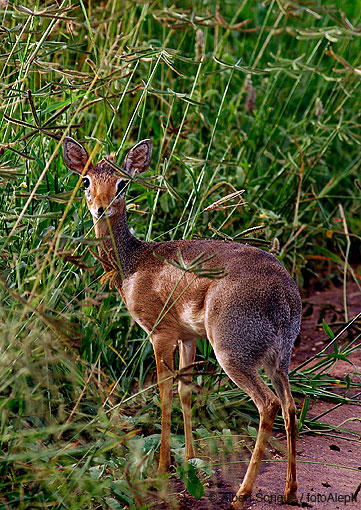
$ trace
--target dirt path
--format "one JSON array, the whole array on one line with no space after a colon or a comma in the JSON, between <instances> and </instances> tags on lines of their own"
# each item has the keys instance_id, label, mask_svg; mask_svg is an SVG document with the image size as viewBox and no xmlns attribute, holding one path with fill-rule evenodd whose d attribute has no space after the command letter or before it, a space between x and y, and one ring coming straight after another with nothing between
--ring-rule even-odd
<instances>
[{"instance_id":1,"label":"dirt path","mask_svg":"<svg viewBox=\"0 0 361 510\"><path fill-rule=\"evenodd\" d=\"M322 510L349 508L360 508L360 494L358 503L352 500L352 496L361 480L361 442L355 442L355 436L346 433L341 437L332 437L323 435L303 435L298 439L297 448L299 499L304 506L311 505L313 509ZM286 473L286 465L282 464L264 464L256 483L255 494L271 495L275 496L282 495ZM360 416L360 409L356 406L342 406L318 420L338 425L348 418ZM331 408L332 405L324 402L320 402L314 405L308 417L314 417ZM274 501L270 504L266 497L260 502L250 504L248 508L270 509L279 507ZM346 424L347 428L360 433L360 422L353 421ZM283 509L292 508L288 505L282 505Z\"/></svg>"},{"instance_id":2,"label":"dirt path","mask_svg":"<svg viewBox=\"0 0 361 510\"><path fill-rule=\"evenodd\" d=\"M361 480L361 443L355 441L355 436L350 434L327 436L323 433L320 435L301 435L297 442L297 456L299 499L303 507L319 510L341 509L345 508L354 509L360 508L361 492L358 496L358 501L351 498ZM247 463L239 463L239 457L244 458L240 452L236 452L223 460L219 459L219 465L214 468L215 472L206 488L204 497L198 501L183 490L180 496L180 510L211 510L228 509L231 500L246 470ZM262 462L252 498L246 505L246 509L270 510L279 508L286 510L296 507L283 504L283 494L286 477L286 466L285 457L271 447L266 456L270 462ZM343 405L319 420L328 423L338 425L348 419L360 417L360 410L359 406ZM315 417L334 406L328 403L318 402L309 412L309 417ZM350 421L344 426L359 434L361 426L359 421ZM285 439L278 440L286 448ZM217 460L213 458L211 464Z\"/></svg>"},{"instance_id":3,"label":"dirt path","mask_svg":"<svg viewBox=\"0 0 361 510\"><path fill-rule=\"evenodd\" d=\"M356 440L357 436L349 433L322 433L314 435L302 434L297 442L297 457L299 497L303 507L308 507L314 510L351 509L361 508L361 490L358 494L358 502L353 496L361 480L361 442ZM294 368L320 350L328 340L320 324L324 318L336 332L337 324L345 320L342 288L331 285L325 290L319 291L314 288L303 296L306 302L300 340L296 345L290 368ZM213 456L209 459L215 472L205 489L205 496L200 501L192 497L183 489L181 482L177 483L179 506L180 510L216 510L228 508L231 499L244 475L250 454L243 446L235 447L233 452L225 458ZM270 510L280 508L285 510L295 508L284 504L282 500L286 476L285 440L281 433L276 436L278 447L269 449L261 466L252 498L246 505L246 509ZM339 425L347 420L343 427L360 434L361 430L361 399L358 406L344 404L325 415L317 420L328 424ZM352 317L361 311L361 295L355 283L349 283L347 291L348 315ZM348 373L352 379L359 378L353 366L346 362L340 360L330 373L343 380ZM335 406L331 403L320 401L311 403L308 418L316 417ZM359 351L349 357L361 372L361 356ZM351 331L348 338L352 338ZM298 405L303 405L299 400Z\"/></svg>"}]
</instances>

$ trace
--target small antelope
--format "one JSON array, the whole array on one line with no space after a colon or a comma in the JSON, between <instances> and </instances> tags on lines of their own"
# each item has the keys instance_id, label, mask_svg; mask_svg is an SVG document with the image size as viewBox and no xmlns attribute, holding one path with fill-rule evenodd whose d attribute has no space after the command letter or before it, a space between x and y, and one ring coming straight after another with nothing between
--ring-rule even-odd
<instances>
[{"instance_id":1,"label":"small antelope","mask_svg":"<svg viewBox=\"0 0 361 510\"><path fill-rule=\"evenodd\" d=\"M244 501L251 493L277 412L281 406L287 434L288 460L285 500L290 503L297 503L296 456L296 410L288 379L288 372L292 346L300 328L301 314L301 300L296 284L278 260L272 255L254 247L238 243L213 240L187 240L156 242L144 242L134 237L128 228L125 199L126 180L120 178L105 159L93 166L84 147L72 138L66 137L63 143L64 160L68 168L82 176L87 204L94 221L96 237L103 238L99 251L99 257L106 273L120 293L132 317L150 335L155 354L162 412L159 472L166 472L170 466L170 428L175 349L180 347L179 370L191 367L195 358L197 337L209 338L219 364L229 377L252 398L259 412L260 421L257 439L247 472L231 506L238 510L244 508ZM179 378L178 389L183 410L186 460L194 457L191 418L191 373ZM151 140L141 141L130 150L124 160L123 169L131 176L145 172L150 164L152 149ZM177 261L179 252L186 265L205 255L204 268L224 267L226 274L222 279L213 279L185 271L168 261ZM272 392L259 375L258 369L262 364L278 396Z\"/></svg>"}]
</instances>

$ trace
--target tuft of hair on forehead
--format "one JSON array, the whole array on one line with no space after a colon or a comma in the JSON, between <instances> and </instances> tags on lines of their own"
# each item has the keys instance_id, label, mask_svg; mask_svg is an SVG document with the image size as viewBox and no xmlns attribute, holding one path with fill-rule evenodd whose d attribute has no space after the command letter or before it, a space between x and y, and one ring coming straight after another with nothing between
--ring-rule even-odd
<instances>
[{"instance_id":1,"label":"tuft of hair on forehead","mask_svg":"<svg viewBox=\"0 0 361 510\"><path fill-rule=\"evenodd\" d=\"M95 174L101 174L105 176L111 176L115 175L114 169L109 164L106 160L103 159L97 164L92 168L92 173Z\"/></svg>"}]
</instances>

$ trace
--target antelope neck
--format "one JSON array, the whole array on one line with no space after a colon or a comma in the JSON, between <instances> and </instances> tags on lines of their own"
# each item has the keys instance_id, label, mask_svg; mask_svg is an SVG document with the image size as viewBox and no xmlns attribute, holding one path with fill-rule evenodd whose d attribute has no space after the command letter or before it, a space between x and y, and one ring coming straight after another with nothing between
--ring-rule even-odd
<instances>
[{"instance_id":1,"label":"antelope neck","mask_svg":"<svg viewBox=\"0 0 361 510\"><path fill-rule=\"evenodd\" d=\"M135 270L138 262L144 251L152 244L138 239L132 235L128 227L126 211L124 206L124 210L118 215L109 218L112 234L109 231L109 227L107 221L103 220L95 225L95 230L97 238L102 237L108 238L102 244L107 258L117 265L120 263L123 275L127 279Z\"/></svg>"}]
</instances>

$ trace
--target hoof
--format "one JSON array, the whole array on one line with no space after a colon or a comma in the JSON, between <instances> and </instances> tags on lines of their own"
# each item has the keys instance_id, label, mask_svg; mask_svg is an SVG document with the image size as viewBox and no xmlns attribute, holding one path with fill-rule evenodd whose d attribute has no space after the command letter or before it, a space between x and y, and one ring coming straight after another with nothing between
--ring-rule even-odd
<instances>
[{"instance_id":1,"label":"hoof","mask_svg":"<svg viewBox=\"0 0 361 510\"><path fill-rule=\"evenodd\" d=\"M169 471L170 467L170 463L160 463L158 467L157 473L160 475L166 475Z\"/></svg>"},{"instance_id":2,"label":"hoof","mask_svg":"<svg viewBox=\"0 0 361 510\"><path fill-rule=\"evenodd\" d=\"M185 458L186 462L187 461L196 457L194 450L192 449L191 451L186 453Z\"/></svg>"},{"instance_id":3,"label":"hoof","mask_svg":"<svg viewBox=\"0 0 361 510\"><path fill-rule=\"evenodd\" d=\"M236 502L231 504L229 508L229 510L243 510L244 508L244 503L242 502L238 502L238 501Z\"/></svg>"},{"instance_id":4,"label":"hoof","mask_svg":"<svg viewBox=\"0 0 361 510\"><path fill-rule=\"evenodd\" d=\"M229 510L242 510L244 509L245 501L250 497L249 495L245 496L240 495L236 495L235 497L235 501L232 502L229 508Z\"/></svg>"},{"instance_id":5,"label":"hoof","mask_svg":"<svg viewBox=\"0 0 361 510\"><path fill-rule=\"evenodd\" d=\"M288 492L290 493L285 493L285 502L286 504L296 506L300 506L299 501L298 503L297 493L295 492Z\"/></svg>"}]
</instances>

